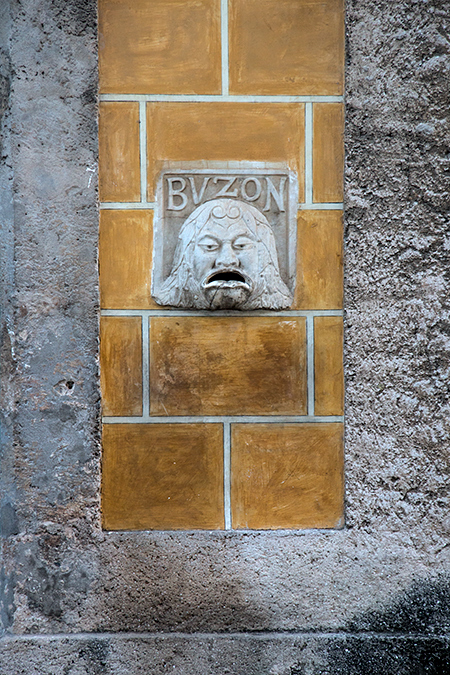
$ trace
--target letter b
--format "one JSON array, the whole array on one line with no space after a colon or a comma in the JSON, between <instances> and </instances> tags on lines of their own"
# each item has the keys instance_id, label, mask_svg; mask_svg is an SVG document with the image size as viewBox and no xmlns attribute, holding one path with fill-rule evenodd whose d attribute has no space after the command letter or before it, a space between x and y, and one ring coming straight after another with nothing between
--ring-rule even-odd
<instances>
[{"instance_id":1,"label":"letter b","mask_svg":"<svg viewBox=\"0 0 450 675\"><path fill-rule=\"evenodd\" d=\"M167 177L168 187L168 210L182 210L186 206L187 202L187 198L183 191L186 187L186 180L182 177ZM174 197L179 197L182 201L176 205L174 201ZM174 184L178 183L180 184L180 188L175 188Z\"/></svg>"}]
</instances>

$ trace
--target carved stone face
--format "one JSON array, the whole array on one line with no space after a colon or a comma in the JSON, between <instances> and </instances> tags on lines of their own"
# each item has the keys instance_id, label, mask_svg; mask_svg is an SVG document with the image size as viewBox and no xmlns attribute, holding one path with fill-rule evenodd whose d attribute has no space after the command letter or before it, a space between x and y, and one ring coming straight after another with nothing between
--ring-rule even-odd
<instances>
[{"instance_id":1,"label":"carved stone face","mask_svg":"<svg viewBox=\"0 0 450 675\"><path fill-rule=\"evenodd\" d=\"M242 218L241 209L237 206L231 207L227 213L221 204L213 209L210 220L196 238L193 257L193 273L199 282L212 309L238 307L245 303L254 287L258 272L258 251L255 237Z\"/></svg>"},{"instance_id":2,"label":"carved stone face","mask_svg":"<svg viewBox=\"0 0 450 675\"><path fill-rule=\"evenodd\" d=\"M238 200L223 198L204 203L193 212L186 221L180 233L178 245L171 274L163 285L158 302L180 307L204 309L252 309L261 308L280 309L291 305L292 295L280 277L274 235L266 217L254 207Z\"/></svg>"}]
</instances>

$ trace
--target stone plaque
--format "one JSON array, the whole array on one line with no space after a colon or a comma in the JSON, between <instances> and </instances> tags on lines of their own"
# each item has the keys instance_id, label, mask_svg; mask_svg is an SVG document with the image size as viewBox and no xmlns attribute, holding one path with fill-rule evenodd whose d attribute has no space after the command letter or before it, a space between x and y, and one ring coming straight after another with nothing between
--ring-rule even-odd
<instances>
[{"instance_id":1,"label":"stone plaque","mask_svg":"<svg viewBox=\"0 0 450 675\"><path fill-rule=\"evenodd\" d=\"M287 168L276 168L252 164L246 167L241 164L239 168L168 168L162 171L158 181L154 228L154 243L152 285L152 295L158 304L183 308L212 310L231 309L249 310L260 309L282 310L291 306L295 284L296 256L296 221L298 188L296 174Z\"/></svg>"}]
</instances>

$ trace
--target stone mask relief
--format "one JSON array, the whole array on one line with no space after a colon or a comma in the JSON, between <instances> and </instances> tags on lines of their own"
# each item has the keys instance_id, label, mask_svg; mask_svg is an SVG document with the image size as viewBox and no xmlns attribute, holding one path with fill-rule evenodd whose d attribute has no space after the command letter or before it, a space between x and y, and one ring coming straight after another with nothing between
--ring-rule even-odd
<instances>
[{"instance_id":1,"label":"stone mask relief","mask_svg":"<svg viewBox=\"0 0 450 675\"><path fill-rule=\"evenodd\" d=\"M155 222L153 286L153 296L159 304L188 309L217 310L254 310L258 309L279 310L290 307L293 301L295 252L295 231L291 226L293 205L297 195L291 194L289 188L297 188L291 172L286 171L274 175L269 172L256 174L243 170L232 172L228 169L226 176L217 171L205 172L195 182L196 172L186 170L181 173L165 172L160 180ZM274 232L276 226L279 246Z\"/></svg>"}]
</instances>

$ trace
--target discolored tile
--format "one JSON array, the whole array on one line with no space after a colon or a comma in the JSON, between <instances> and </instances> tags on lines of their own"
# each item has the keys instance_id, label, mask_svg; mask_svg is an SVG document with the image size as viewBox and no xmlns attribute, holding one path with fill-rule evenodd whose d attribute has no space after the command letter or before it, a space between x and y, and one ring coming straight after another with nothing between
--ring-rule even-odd
<instances>
[{"instance_id":1,"label":"discolored tile","mask_svg":"<svg viewBox=\"0 0 450 675\"><path fill-rule=\"evenodd\" d=\"M342 202L343 195L344 147L343 143L344 123L344 111L343 104L337 103L314 103L313 108L313 202L318 203L323 202L327 203Z\"/></svg>"},{"instance_id":2,"label":"discolored tile","mask_svg":"<svg viewBox=\"0 0 450 675\"><path fill-rule=\"evenodd\" d=\"M149 200L154 193L156 176L166 161L189 162L206 161L247 161L281 163L296 171L299 175L300 199L303 200L304 146L304 104L260 104L220 102L198 103L149 103L147 107L148 155L148 184Z\"/></svg>"},{"instance_id":3,"label":"discolored tile","mask_svg":"<svg viewBox=\"0 0 450 675\"><path fill-rule=\"evenodd\" d=\"M343 350L343 317L314 317L314 359L315 381L315 415L342 415L344 411Z\"/></svg>"},{"instance_id":4,"label":"discolored tile","mask_svg":"<svg viewBox=\"0 0 450 675\"><path fill-rule=\"evenodd\" d=\"M152 254L152 228L153 212L143 210L101 210L100 217L99 257L101 307L108 309L141 309L158 307L150 297Z\"/></svg>"},{"instance_id":5,"label":"discolored tile","mask_svg":"<svg viewBox=\"0 0 450 675\"><path fill-rule=\"evenodd\" d=\"M230 0L229 32L230 36L230 93L237 94L341 95L343 88L344 56L344 21L343 0Z\"/></svg>"},{"instance_id":6,"label":"discolored tile","mask_svg":"<svg viewBox=\"0 0 450 675\"><path fill-rule=\"evenodd\" d=\"M134 102L130 103L118 102L101 102L99 106L99 191L100 201L107 202L134 202L140 200L140 167L139 144L139 104Z\"/></svg>"},{"instance_id":7,"label":"discolored tile","mask_svg":"<svg viewBox=\"0 0 450 675\"><path fill-rule=\"evenodd\" d=\"M99 70L100 92L107 93L142 94L220 94L221 86L220 5L220 0L134 0L128 3L121 0L99 0Z\"/></svg>"},{"instance_id":8,"label":"discolored tile","mask_svg":"<svg viewBox=\"0 0 450 675\"><path fill-rule=\"evenodd\" d=\"M332 210L318 210L316 211L301 211L298 216L297 261L298 271L294 307L300 309L338 309L342 307L343 299L343 238L342 211Z\"/></svg>"},{"instance_id":9,"label":"discolored tile","mask_svg":"<svg viewBox=\"0 0 450 675\"><path fill-rule=\"evenodd\" d=\"M172 317L152 319L150 329L151 340L150 353L151 374L150 379L150 395L151 415L187 415L306 414L305 323L303 318L254 317L228 318Z\"/></svg>"},{"instance_id":10,"label":"discolored tile","mask_svg":"<svg viewBox=\"0 0 450 675\"><path fill-rule=\"evenodd\" d=\"M343 523L343 424L273 424L240 424L232 426L231 479L232 526L237 529L324 528L342 527Z\"/></svg>"},{"instance_id":11,"label":"discolored tile","mask_svg":"<svg viewBox=\"0 0 450 675\"><path fill-rule=\"evenodd\" d=\"M102 469L103 473L102 498L103 527L108 530L139 529L224 529L223 490L223 436L222 425L210 424L108 424L103 426L103 446Z\"/></svg>"},{"instance_id":12,"label":"discolored tile","mask_svg":"<svg viewBox=\"0 0 450 675\"><path fill-rule=\"evenodd\" d=\"M103 416L137 416L142 415L142 362L141 321L140 317L109 317L102 316L100 323L100 367Z\"/></svg>"}]
</instances>

